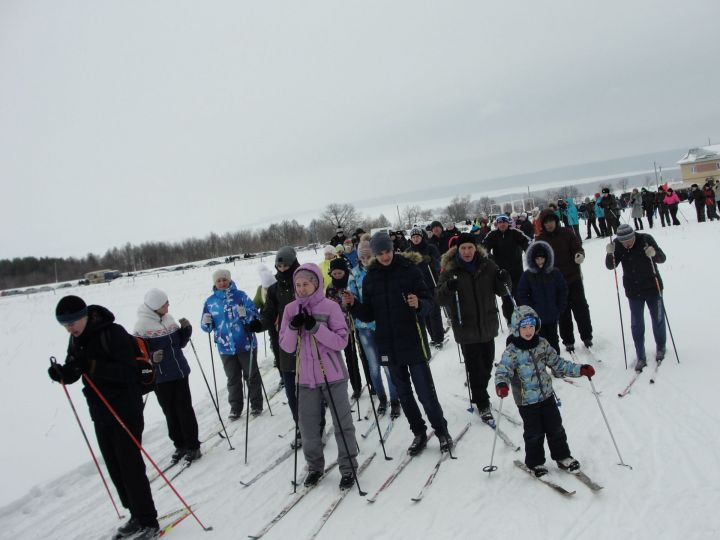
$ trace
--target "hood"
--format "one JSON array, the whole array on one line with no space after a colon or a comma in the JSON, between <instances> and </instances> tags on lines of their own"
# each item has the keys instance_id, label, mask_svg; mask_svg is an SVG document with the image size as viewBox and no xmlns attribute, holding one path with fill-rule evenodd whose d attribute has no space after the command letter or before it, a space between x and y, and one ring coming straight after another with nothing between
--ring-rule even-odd
<instances>
[{"instance_id":1,"label":"hood","mask_svg":"<svg viewBox=\"0 0 720 540\"><path fill-rule=\"evenodd\" d=\"M545 219L549 216L555 220L556 224L556 230L560 225L560 221L556 213L551 208L546 208L540 213L539 218L541 224L541 228L543 232L547 232L542 225Z\"/></svg>"},{"instance_id":2,"label":"hood","mask_svg":"<svg viewBox=\"0 0 720 540\"><path fill-rule=\"evenodd\" d=\"M452 246L441 258L441 267L445 270L452 270L458 267L458 263L456 257L458 249L457 246ZM485 248L481 245L476 245L478 255L479 259L487 259L487 252Z\"/></svg>"},{"instance_id":3,"label":"hood","mask_svg":"<svg viewBox=\"0 0 720 540\"><path fill-rule=\"evenodd\" d=\"M90 335L94 334L112 324L115 320L114 314L104 307L97 305L88 305L88 322L85 331L77 338L72 338L73 340L77 340L82 344Z\"/></svg>"},{"instance_id":4,"label":"hood","mask_svg":"<svg viewBox=\"0 0 720 540\"><path fill-rule=\"evenodd\" d=\"M293 274L293 290L294 288L294 280L297 273L301 270L305 270L313 272L317 278L319 285L315 292L308 297L302 298L296 296L295 299L300 305L307 308L311 308L316 305L325 298L324 278L318 265L314 263L305 263L297 268Z\"/></svg>"},{"instance_id":5,"label":"hood","mask_svg":"<svg viewBox=\"0 0 720 540\"><path fill-rule=\"evenodd\" d=\"M526 253L526 263L529 271L533 273L540 273L541 271L534 260L536 251L542 246L547 251L548 255L546 262L541 272L548 274L551 273L554 267L554 252L550 244L541 240L534 240L529 246Z\"/></svg>"},{"instance_id":6,"label":"hood","mask_svg":"<svg viewBox=\"0 0 720 540\"><path fill-rule=\"evenodd\" d=\"M282 272L276 270L275 278L278 282L282 281L283 282L291 282L295 271L300 267L299 263L296 259L289 268Z\"/></svg>"},{"instance_id":7,"label":"hood","mask_svg":"<svg viewBox=\"0 0 720 540\"><path fill-rule=\"evenodd\" d=\"M569 208L570 207L575 207L575 203L572 197L567 197L565 200Z\"/></svg>"},{"instance_id":8,"label":"hood","mask_svg":"<svg viewBox=\"0 0 720 540\"><path fill-rule=\"evenodd\" d=\"M527 316L531 316L535 317L538 321L536 328L536 336L540 330L541 322L537 313L534 309L529 306L524 305L522 306L518 306L514 311L511 318L511 323L512 335L519 338L519 324L521 320Z\"/></svg>"}]
</instances>

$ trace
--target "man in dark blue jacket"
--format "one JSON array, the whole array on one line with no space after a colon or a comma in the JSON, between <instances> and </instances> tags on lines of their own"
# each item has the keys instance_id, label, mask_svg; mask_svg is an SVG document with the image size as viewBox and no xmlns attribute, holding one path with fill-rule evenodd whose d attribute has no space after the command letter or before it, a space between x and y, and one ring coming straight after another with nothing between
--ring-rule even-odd
<instances>
[{"instance_id":1,"label":"man in dark blue jacket","mask_svg":"<svg viewBox=\"0 0 720 540\"><path fill-rule=\"evenodd\" d=\"M423 320L427 315L432 304L433 296L417 266L422 257L415 253L394 254L392 241L386 233L378 232L371 238L370 246L375 259L368 264L368 272L363 282L363 300L359 301L347 291L343 296L343 302L351 306L350 313L359 320L376 322L376 341L381 365L388 365L392 380L397 389L403 411L415 436L408 450L411 455L417 455L427 444L426 425L413 394L413 387L438 438L442 451L450 451L453 443L448 431L442 408L438 400L432 375L428 363L430 356L423 327Z\"/></svg>"},{"instance_id":2,"label":"man in dark blue jacket","mask_svg":"<svg viewBox=\"0 0 720 540\"><path fill-rule=\"evenodd\" d=\"M659 365L665 357L666 347L666 333L663 301L661 293L662 281L655 266L665 262L666 256L651 235L635 232L627 223L618 227L616 239L606 246L606 267L611 270L622 263L623 271L623 284L631 312L631 330L637 356L636 371L640 372L646 365L646 358L644 342L644 307L646 304L651 318L653 332L656 344L656 360Z\"/></svg>"}]
</instances>

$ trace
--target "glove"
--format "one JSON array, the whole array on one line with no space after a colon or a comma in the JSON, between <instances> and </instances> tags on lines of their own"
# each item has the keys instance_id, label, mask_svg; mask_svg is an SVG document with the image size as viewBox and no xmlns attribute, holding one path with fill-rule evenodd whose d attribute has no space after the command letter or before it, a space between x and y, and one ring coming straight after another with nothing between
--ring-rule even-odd
<instances>
[{"instance_id":1,"label":"glove","mask_svg":"<svg viewBox=\"0 0 720 540\"><path fill-rule=\"evenodd\" d=\"M260 320L256 319L252 319L249 323L244 325L244 328L247 333L254 333L263 331L263 326Z\"/></svg>"},{"instance_id":2,"label":"glove","mask_svg":"<svg viewBox=\"0 0 720 540\"><path fill-rule=\"evenodd\" d=\"M163 361L164 355L164 351L161 349L152 353L152 362L155 364L159 364Z\"/></svg>"},{"instance_id":3,"label":"glove","mask_svg":"<svg viewBox=\"0 0 720 540\"><path fill-rule=\"evenodd\" d=\"M305 315L306 314L301 311L296 314L296 315L292 317L289 324L292 329L297 330L304 324L305 320Z\"/></svg>"},{"instance_id":4,"label":"glove","mask_svg":"<svg viewBox=\"0 0 720 540\"><path fill-rule=\"evenodd\" d=\"M609 254L614 254L615 250L615 243L613 242L611 242L606 245L606 253Z\"/></svg>"},{"instance_id":5,"label":"glove","mask_svg":"<svg viewBox=\"0 0 720 540\"><path fill-rule=\"evenodd\" d=\"M585 256L583 253L579 252L575 254L574 259L575 263L579 265L583 263L585 258Z\"/></svg>"},{"instance_id":6,"label":"glove","mask_svg":"<svg viewBox=\"0 0 720 540\"><path fill-rule=\"evenodd\" d=\"M211 326L213 322L212 315L209 313L204 313L202 319L202 324L206 326Z\"/></svg>"},{"instance_id":7,"label":"glove","mask_svg":"<svg viewBox=\"0 0 720 540\"><path fill-rule=\"evenodd\" d=\"M313 329L317 323L316 319L310 314L308 312L305 316L304 321L304 325L305 329L309 331Z\"/></svg>"},{"instance_id":8,"label":"glove","mask_svg":"<svg viewBox=\"0 0 720 540\"><path fill-rule=\"evenodd\" d=\"M645 253L647 257L652 258L656 255L656 250L651 246L646 246L644 250L644 254Z\"/></svg>"},{"instance_id":9,"label":"glove","mask_svg":"<svg viewBox=\"0 0 720 540\"><path fill-rule=\"evenodd\" d=\"M509 392L509 388L507 384L505 383L499 383L496 387L496 393L498 397L503 398L507 397Z\"/></svg>"},{"instance_id":10,"label":"glove","mask_svg":"<svg viewBox=\"0 0 720 540\"><path fill-rule=\"evenodd\" d=\"M54 363L48 368L48 374L51 380L55 382L60 382L65 379L65 375L64 370L62 365Z\"/></svg>"},{"instance_id":11,"label":"glove","mask_svg":"<svg viewBox=\"0 0 720 540\"><path fill-rule=\"evenodd\" d=\"M592 365L585 364L581 366L580 373L581 376L585 376L589 378L589 379L593 377L595 375L595 371Z\"/></svg>"},{"instance_id":12,"label":"glove","mask_svg":"<svg viewBox=\"0 0 720 540\"><path fill-rule=\"evenodd\" d=\"M497 278L501 281L505 283L506 283L510 280L510 276L507 270L503 269L498 269L497 274Z\"/></svg>"},{"instance_id":13,"label":"glove","mask_svg":"<svg viewBox=\"0 0 720 540\"><path fill-rule=\"evenodd\" d=\"M191 323L185 318L180 318L178 322L179 322L181 328L191 327Z\"/></svg>"},{"instance_id":14,"label":"glove","mask_svg":"<svg viewBox=\"0 0 720 540\"><path fill-rule=\"evenodd\" d=\"M447 287L450 291L454 292L458 290L458 280L456 276L446 282Z\"/></svg>"}]
</instances>

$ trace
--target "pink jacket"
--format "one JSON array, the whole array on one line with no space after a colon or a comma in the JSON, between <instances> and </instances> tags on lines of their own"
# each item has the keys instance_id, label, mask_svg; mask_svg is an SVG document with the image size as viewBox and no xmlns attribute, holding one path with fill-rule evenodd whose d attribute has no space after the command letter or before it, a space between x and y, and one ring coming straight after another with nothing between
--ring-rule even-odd
<instances>
[{"instance_id":1,"label":"pink jacket","mask_svg":"<svg viewBox=\"0 0 720 540\"><path fill-rule=\"evenodd\" d=\"M279 344L284 351L292 354L297 352L298 334L300 338L299 349L299 384L311 387L322 386L325 382L318 357L318 352L329 383L348 379L348 373L341 352L348 344L348 329L345 316L337 303L325 297L322 274L318 266L312 262L299 267L296 272L302 269L311 271L316 274L320 287L308 298L297 298L285 307L281 324ZM301 307L316 319L316 326L308 331L302 326L298 331L290 327L290 320L299 313Z\"/></svg>"},{"instance_id":2,"label":"pink jacket","mask_svg":"<svg viewBox=\"0 0 720 540\"><path fill-rule=\"evenodd\" d=\"M670 195L666 195L663 200L666 205L679 204L680 201L678 196L676 192L672 191L674 192Z\"/></svg>"}]
</instances>

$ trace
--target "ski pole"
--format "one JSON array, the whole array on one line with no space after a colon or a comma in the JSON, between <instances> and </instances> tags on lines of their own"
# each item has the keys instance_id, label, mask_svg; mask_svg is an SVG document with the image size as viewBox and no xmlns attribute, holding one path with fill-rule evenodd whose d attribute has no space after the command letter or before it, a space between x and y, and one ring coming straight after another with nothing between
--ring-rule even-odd
<instances>
[{"instance_id":1,"label":"ski pole","mask_svg":"<svg viewBox=\"0 0 720 540\"><path fill-rule=\"evenodd\" d=\"M211 361L211 366L213 375L213 379L215 392L215 400L217 404L218 412L219 410L219 399L217 385L216 374L214 366L214 357L211 338L210 333L208 333L208 341L210 353Z\"/></svg>"},{"instance_id":2,"label":"ski pole","mask_svg":"<svg viewBox=\"0 0 720 540\"><path fill-rule=\"evenodd\" d=\"M458 325L463 326L462 316L460 306L459 294L457 290L455 290L454 294L457 313L458 319ZM458 278L453 278L456 279Z\"/></svg>"},{"instance_id":3,"label":"ski pole","mask_svg":"<svg viewBox=\"0 0 720 540\"><path fill-rule=\"evenodd\" d=\"M353 456L351 455L345 434L340 424L341 420L340 420L334 398L330 388L323 362L320 354L318 345L315 336L311 334L311 339L316 352L326 388L334 416L337 422L337 428L340 432L343 443L352 471L358 491L360 496L364 496L368 494L362 490L360 486L355 464L353 462Z\"/></svg>"},{"instance_id":4,"label":"ski pole","mask_svg":"<svg viewBox=\"0 0 720 540\"><path fill-rule=\"evenodd\" d=\"M474 407L472 401L470 383L469 379L469 375L468 364L464 362L465 366L466 380L467 391L468 389L469 408L466 410L470 413L474 413ZM457 344L459 354L461 351L460 344Z\"/></svg>"},{"instance_id":5,"label":"ski pole","mask_svg":"<svg viewBox=\"0 0 720 540\"><path fill-rule=\"evenodd\" d=\"M430 361L430 354L426 347L425 341L422 332L421 328L419 324L419 319L417 315L417 310L409 306L408 307L413 313L419 338L421 345L426 361ZM407 296L402 292L403 301L407 304Z\"/></svg>"},{"instance_id":6,"label":"ski pole","mask_svg":"<svg viewBox=\"0 0 720 540\"><path fill-rule=\"evenodd\" d=\"M504 327L502 321L502 319L505 317L500 317L498 304L497 303L497 297L495 297L496 309L496 314L500 328L501 331L504 332Z\"/></svg>"},{"instance_id":7,"label":"ski pole","mask_svg":"<svg viewBox=\"0 0 720 540\"><path fill-rule=\"evenodd\" d=\"M615 280L616 292L618 307L620 321L621 331L623 345L623 349L625 364L626 371L628 367L627 357L627 353L625 340L624 327L622 315L621 304L620 299L618 278L617 271L617 265L615 257L614 250L611 255L612 257L614 276ZM610 243L614 242L611 235L610 239Z\"/></svg>"},{"instance_id":8,"label":"ski pole","mask_svg":"<svg viewBox=\"0 0 720 540\"><path fill-rule=\"evenodd\" d=\"M592 392L595 397L611 438L616 451L620 460L619 465L626 467L632 470L632 466L626 464L623 460L616 442L611 429L603 408L599 398L599 394L596 390L592 378L587 377L591 386Z\"/></svg>"},{"instance_id":9,"label":"ski pole","mask_svg":"<svg viewBox=\"0 0 720 540\"><path fill-rule=\"evenodd\" d=\"M64 391L82 434L91 455L94 463L99 474L113 506L118 516L118 519L122 519L125 515L121 515L104 475L99 465L99 463L88 438L67 388L63 380L61 380L60 383ZM55 356L50 356L50 362L52 366L57 366L57 362Z\"/></svg>"},{"instance_id":10,"label":"ski pole","mask_svg":"<svg viewBox=\"0 0 720 540\"><path fill-rule=\"evenodd\" d=\"M264 381L261 374L259 372L259 377L261 386L270 415L270 416L274 416L271 407L264 383Z\"/></svg>"},{"instance_id":11,"label":"ski pole","mask_svg":"<svg viewBox=\"0 0 720 540\"><path fill-rule=\"evenodd\" d=\"M295 390L296 407L295 416L295 429L294 452L294 466L293 493L297 492L298 447L297 443L299 434L299 384L300 362L301 341L299 329L298 332L296 350Z\"/></svg>"},{"instance_id":12,"label":"ski pole","mask_svg":"<svg viewBox=\"0 0 720 540\"><path fill-rule=\"evenodd\" d=\"M224 433L225 437L228 441L230 447L229 450L234 450L227 432L219 410L219 406L215 400L211 389L198 355L192 339L190 337L189 341L202 375L209 393L211 400L216 411Z\"/></svg>"},{"instance_id":13,"label":"ski pole","mask_svg":"<svg viewBox=\"0 0 720 540\"><path fill-rule=\"evenodd\" d=\"M245 438L244 447L245 445L244 463L247 464L248 446L249 423L250 411L250 387L249 385L252 374L253 362L253 349L251 343L251 347L249 352L248 373L246 381L246 421ZM259 369L258 374L259 376Z\"/></svg>"},{"instance_id":14,"label":"ski pole","mask_svg":"<svg viewBox=\"0 0 720 540\"><path fill-rule=\"evenodd\" d=\"M502 283L507 293L507 295L510 299L513 305L514 309L517 309L517 304L514 298L510 289L506 283Z\"/></svg>"},{"instance_id":15,"label":"ski pole","mask_svg":"<svg viewBox=\"0 0 720 540\"><path fill-rule=\"evenodd\" d=\"M90 377L84 372L83 378L96 394L121 426L127 433L138 448L153 466L158 473L172 490L188 511L202 528L206 532L212 530L212 527L206 527L199 519L192 509L170 481L162 470L151 457L135 436L126 425L115 410L100 391Z\"/></svg>"},{"instance_id":16,"label":"ski pole","mask_svg":"<svg viewBox=\"0 0 720 540\"><path fill-rule=\"evenodd\" d=\"M373 412L374 418L378 433L385 460L392 460L393 458L388 456L385 448L384 441L380 427L379 419L377 413L376 407L374 402L373 393L370 389L372 388L371 384L371 380L372 379L368 378L369 395ZM359 348L357 342L354 338L354 323L351 323L351 329L353 338L352 345L356 349L356 355Z\"/></svg>"},{"instance_id":17,"label":"ski pole","mask_svg":"<svg viewBox=\"0 0 720 540\"><path fill-rule=\"evenodd\" d=\"M496 442L498 437L498 432L500 421L502 417L502 410L504 399L501 398L500 403L498 410L498 416L495 427L495 431L492 448L491 455L490 465L483 467L483 472L487 472L489 478L491 473L497 470L497 466L494 465L494 455L496 446Z\"/></svg>"},{"instance_id":18,"label":"ski pole","mask_svg":"<svg viewBox=\"0 0 720 540\"><path fill-rule=\"evenodd\" d=\"M675 342L667 314L664 301L664 296L661 289L655 263L650 257L650 261L656 285L659 295L665 319L665 321L667 324L676 358L678 364L680 363L678 354Z\"/></svg>"}]
</instances>

